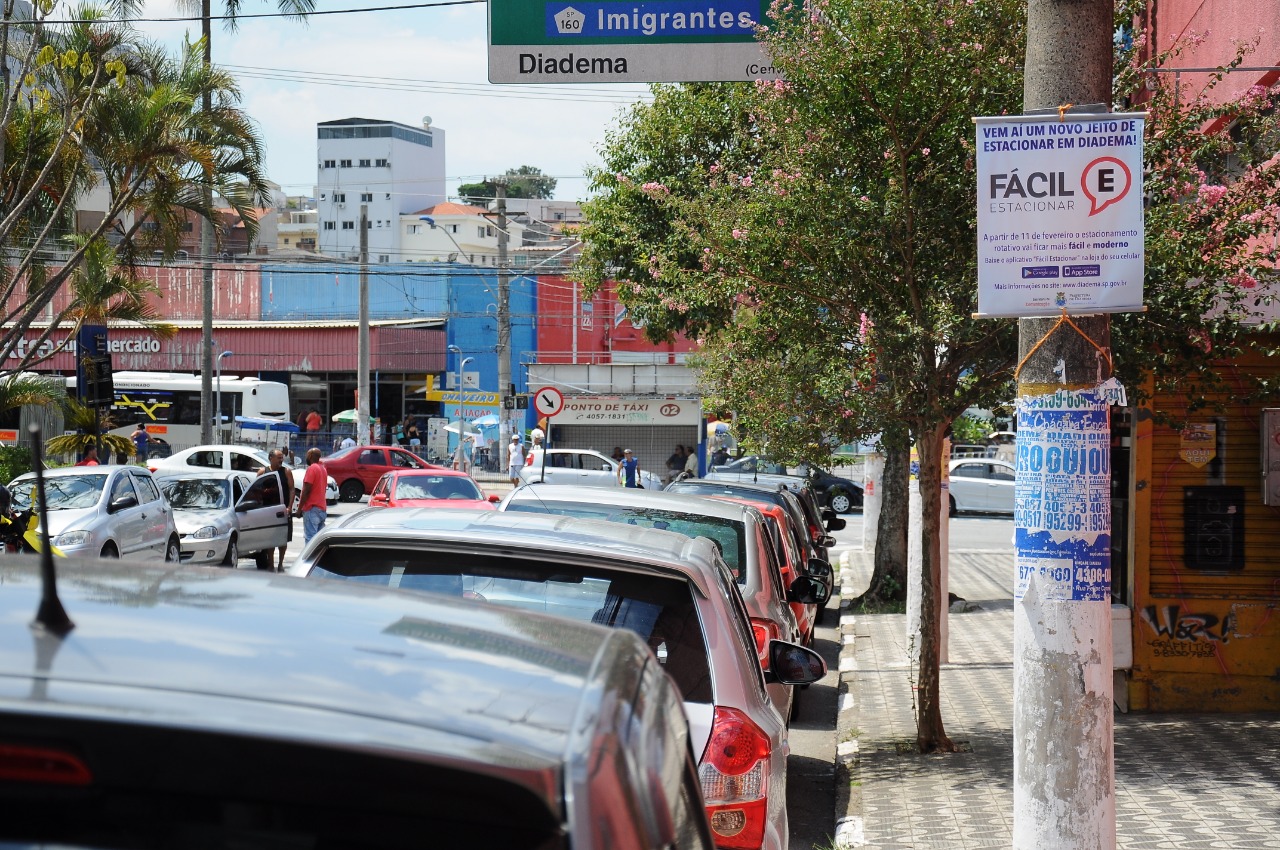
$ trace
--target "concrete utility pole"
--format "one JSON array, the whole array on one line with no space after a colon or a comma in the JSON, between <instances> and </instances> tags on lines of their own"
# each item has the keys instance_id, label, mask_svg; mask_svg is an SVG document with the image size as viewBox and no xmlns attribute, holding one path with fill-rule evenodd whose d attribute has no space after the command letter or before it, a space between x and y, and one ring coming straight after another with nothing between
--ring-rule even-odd
<instances>
[{"instance_id":1,"label":"concrete utility pole","mask_svg":"<svg viewBox=\"0 0 1280 850\"><path fill-rule=\"evenodd\" d=\"M1034 579L1027 593L1015 600L1014 669L1014 814L1013 847L1017 850L1107 850L1116 846L1114 781L1112 659L1109 599L1060 599L1040 593ZM1111 104L1113 0L1029 0L1023 111L1049 110L1077 104ZM1110 324L1108 315L1072 316L1077 331L1054 317L1019 320L1018 405L1063 390L1090 390L1111 376L1110 361L1098 354L1110 352ZM1096 508L1109 516L1110 488L1100 487L1088 493Z\"/></svg>"},{"instance_id":2,"label":"concrete utility pole","mask_svg":"<svg viewBox=\"0 0 1280 850\"><path fill-rule=\"evenodd\" d=\"M209 218L203 218L201 222L202 304L201 377L200 411L202 444L211 444L213 435L213 374L214 366L213 343L213 272L212 257L215 243L213 231L214 224ZM204 64L206 68L211 67L210 0L203 0L201 5ZM202 188L203 200L207 211L212 209L213 189L207 178ZM202 109L206 114L212 110L211 92L207 91L203 94Z\"/></svg>"},{"instance_id":3,"label":"concrete utility pole","mask_svg":"<svg viewBox=\"0 0 1280 850\"><path fill-rule=\"evenodd\" d=\"M359 261L359 307L357 397L357 443L361 445L374 442L370 431L370 348L368 266L368 204L360 204Z\"/></svg>"},{"instance_id":4,"label":"concrete utility pole","mask_svg":"<svg viewBox=\"0 0 1280 850\"><path fill-rule=\"evenodd\" d=\"M506 182L500 179L496 186L496 205L498 233L498 297L497 342L496 346L498 385L497 397L500 426L497 450L505 451L509 435L509 424L510 418L505 406L509 394L511 379L509 290L510 286L508 270L508 223L506 207Z\"/></svg>"}]
</instances>

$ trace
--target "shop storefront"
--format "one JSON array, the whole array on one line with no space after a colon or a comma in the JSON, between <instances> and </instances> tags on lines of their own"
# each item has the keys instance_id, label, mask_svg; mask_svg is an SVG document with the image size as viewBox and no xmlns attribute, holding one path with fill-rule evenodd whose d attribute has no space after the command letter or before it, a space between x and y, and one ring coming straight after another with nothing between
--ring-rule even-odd
<instances>
[{"instance_id":1,"label":"shop storefront","mask_svg":"<svg viewBox=\"0 0 1280 850\"><path fill-rule=\"evenodd\" d=\"M566 396L564 410L552 420L549 436L553 447L591 449L610 455L614 448L631 449L639 460L642 468L661 476L666 472L665 462L677 445L698 447L703 432L701 399L697 397L591 396Z\"/></svg>"}]
</instances>

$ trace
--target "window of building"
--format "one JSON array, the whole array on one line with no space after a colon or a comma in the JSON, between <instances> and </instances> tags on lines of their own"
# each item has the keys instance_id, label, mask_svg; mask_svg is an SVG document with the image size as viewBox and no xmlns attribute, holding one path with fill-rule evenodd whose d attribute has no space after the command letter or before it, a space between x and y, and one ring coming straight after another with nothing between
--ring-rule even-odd
<instances>
[{"instance_id":1,"label":"window of building","mask_svg":"<svg viewBox=\"0 0 1280 850\"><path fill-rule=\"evenodd\" d=\"M422 229L423 225L410 224L406 226L406 234L419 234L423 232Z\"/></svg>"},{"instance_id":2,"label":"window of building","mask_svg":"<svg viewBox=\"0 0 1280 850\"><path fill-rule=\"evenodd\" d=\"M355 230L355 222L350 220L342 221L342 230Z\"/></svg>"},{"instance_id":3,"label":"window of building","mask_svg":"<svg viewBox=\"0 0 1280 850\"><path fill-rule=\"evenodd\" d=\"M365 168L370 167L371 163L371 159L359 159L359 167Z\"/></svg>"},{"instance_id":4,"label":"window of building","mask_svg":"<svg viewBox=\"0 0 1280 850\"><path fill-rule=\"evenodd\" d=\"M481 226L477 226L477 238L484 238L486 234L485 231L485 227Z\"/></svg>"},{"instance_id":5,"label":"window of building","mask_svg":"<svg viewBox=\"0 0 1280 850\"><path fill-rule=\"evenodd\" d=\"M459 232L457 224L449 225L450 232L456 234Z\"/></svg>"},{"instance_id":6,"label":"window of building","mask_svg":"<svg viewBox=\"0 0 1280 850\"><path fill-rule=\"evenodd\" d=\"M327 231L335 230L335 222L331 221L324 221L323 224L323 229Z\"/></svg>"},{"instance_id":7,"label":"window of building","mask_svg":"<svg viewBox=\"0 0 1280 850\"><path fill-rule=\"evenodd\" d=\"M284 237L286 238L283 238L283 244L287 246L288 245L290 244L290 241L288 237Z\"/></svg>"},{"instance_id":8,"label":"window of building","mask_svg":"<svg viewBox=\"0 0 1280 850\"><path fill-rule=\"evenodd\" d=\"M372 193L361 193L361 202L372 202L373 197Z\"/></svg>"},{"instance_id":9,"label":"window of building","mask_svg":"<svg viewBox=\"0 0 1280 850\"><path fill-rule=\"evenodd\" d=\"M378 262L382 263L386 263L390 261L389 255L385 254L379 254L378 257Z\"/></svg>"},{"instance_id":10,"label":"window of building","mask_svg":"<svg viewBox=\"0 0 1280 850\"><path fill-rule=\"evenodd\" d=\"M344 168L350 168L352 165L352 160L348 159L344 159L340 161L340 166Z\"/></svg>"},{"instance_id":11,"label":"window of building","mask_svg":"<svg viewBox=\"0 0 1280 850\"><path fill-rule=\"evenodd\" d=\"M346 200L345 193L335 193L333 197L333 201L340 203L345 203Z\"/></svg>"},{"instance_id":12,"label":"window of building","mask_svg":"<svg viewBox=\"0 0 1280 850\"><path fill-rule=\"evenodd\" d=\"M374 160L377 167L389 167L389 160L384 158Z\"/></svg>"},{"instance_id":13,"label":"window of building","mask_svg":"<svg viewBox=\"0 0 1280 850\"><path fill-rule=\"evenodd\" d=\"M327 159L323 161L323 168L334 168L336 165L336 161L333 159Z\"/></svg>"},{"instance_id":14,"label":"window of building","mask_svg":"<svg viewBox=\"0 0 1280 850\"><path fill-rule=\"evenodd\" d=\"M486 226L484 235L488 237L493 237L495 234L495 229L491 226Z\"/></svg>"}]
</instances>

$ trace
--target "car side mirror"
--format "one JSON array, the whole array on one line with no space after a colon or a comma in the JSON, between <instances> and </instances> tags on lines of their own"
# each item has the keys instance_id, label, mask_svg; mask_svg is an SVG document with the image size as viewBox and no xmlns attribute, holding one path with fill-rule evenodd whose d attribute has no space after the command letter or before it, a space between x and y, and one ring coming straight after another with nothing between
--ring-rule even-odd
<instances>
[{"instance_id":1,"label":"car side mirror","mask_svg":"<svg viewBox=\"0 0 1280 850\"><path fill-rule=\"evenodd\" d=\"M837 544L837 540L831 535L823 535L821 541L821 545L824 547L829 548Z\"/></svg>"},{"instance_id":2,"label":"car side mirror","mask_svg":"<svg viewBox=\"0 0 1280 850\"><path fill-rule=\"evenodd\" d=\"M805 575L797 578L790 585L787 592L787 601L806 605L811 604L822 606L830 599L830 591L825 583L814 577Z\"/></svg>"},{"instance_id":3,"label":"car side mirror","mask_svg":"<svg viewBox=\"0 0 1280 850\"><path fill-rule=\"evenodd\" d=\"M847 521L842 518L836 517L825 521L825 526L828 531L839 531L845 529L847 525Z\"/></svg>"},{"instance_id":4,"label":"car side mirror","mask_svg":"<svg viewBox=\"0 0 1280 850\"><path fill-rule=\"evenodd\" d=\"M837 518L837 513L831 507L823 507L820 511L820 516L824 524L828 524L831 521Z\"/></svg>"},{"instance_id":5,"label":"car side mirror","mask_svg":"<svg viewBox=\"0 0 1280 850\"><path fill-rule=\"evenodd\" d=\"M258 499L243 499L235 506L235 513L241 513L246 512L263 507L263 502Z\"/></svg>"},{"instance_id":6,"label":"car side mirror","mask_svg":"<svg viewBox=\"0 0 1280 850\"><path fill-rule=\"evenodd\" d=\"M389 503L389 499L386 493L379 493L370 497L369 502L370 506L378 505L385 506Z\"/></svg>"},{"instance_id":7,"label":"car side mirror","mask_svg":"<svg viewBox=\"0 0 1280 850\"><path fill-rule=\"evenodd\" d=\"M614 467L608 463L602 463L601 468L602 471L613 471Z\"/></svg>"},{"instance_id":8,"label":"car side mirror","mask_svg":"<svg viewBox=\"0 0 1280 850\"><path fill-rule=\"evenodd\" d=\"M829 562L820 558L810 558L808 561L808 571L810 575L822 579L830 579L833 575L833 570Z\"/></svg>"},{"instance_id":9,"label":"car side mirror","mask_svg":"<svg viewBox=\"0 0 1280 850\"><path fill-rule=\"evenodd\" d=\"M133 494L119 497L111 501L108 508L108 513L114 513L129 508L137 506L139 503L137 497Z\"/></svg>"},{"instance_id":10,"label":"car side mirror","mask_svg":"<svg viewBox=\"0 0 1280 850\"><path fill-rule=\"evenodd\" d=\"M502 497L498 494L490 494L487 498L488 502L496 504L500 502Z\"/></svg>"},{"instance_id":11,"label":"car side mirror","mask_svg":"<svg viewBox=\"0 0 1280 850\"><path fill-rule=\"evenodd\" d=\"M807 685L818 681L826 675L827 667L821 656L813 650L799 645L775 639L770 641L768 652L771 667L765 674L766 683L773 682L789 685Z\"/></svg>"}]
</instances>

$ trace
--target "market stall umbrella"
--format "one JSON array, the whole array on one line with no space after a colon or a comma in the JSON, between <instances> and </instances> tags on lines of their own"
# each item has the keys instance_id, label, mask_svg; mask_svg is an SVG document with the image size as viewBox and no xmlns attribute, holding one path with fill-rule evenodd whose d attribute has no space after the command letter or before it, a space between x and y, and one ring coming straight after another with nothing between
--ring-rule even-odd
<instances>
[{"instance_id":1,"label":"market stall umbrella","mask_svg":"<svg viewBox=\"0 0 1280 850\"><path fill-rule=\"evenodd\" d=\"M460 424L456 422L451 422L443 426L443 430L453 433L477 434L481 430L470 423L464 423Z\"/></svg>"},{"instance_id":2,"label":"market stall umbrella","mask_svg":"<svg viewBox=\"0 0 1280 850\"><path fill-rule=\"evenodd\" d=\"M494 414L487 414L471 421L471 424L484 427L488 427L495 426L500 424L500 420L498 416Z\"/></svg>"},{"instance_id":3,"label":"market stall umbrella","mask_svg":"<svg viewBox=\"0 0 1280 850\"><path fill-rule=\"evenodd\" d=\"M333 415L331 418L333 422L346 423L356 423L358 419L358 411L355 409L348 409Z\"/></svg>"}]
</instances>

